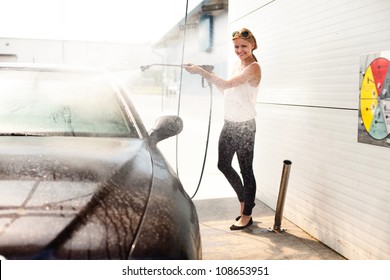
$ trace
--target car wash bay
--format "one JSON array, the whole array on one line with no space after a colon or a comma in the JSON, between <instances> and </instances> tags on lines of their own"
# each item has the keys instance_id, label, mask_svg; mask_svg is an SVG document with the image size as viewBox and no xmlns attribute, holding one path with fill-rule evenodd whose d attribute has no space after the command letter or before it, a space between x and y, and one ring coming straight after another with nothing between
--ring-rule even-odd
<instances>
[{"instance_id":1,"label":"car wash bay","mask_svg":"<svg viewBox=\"0 0 390 280\"><path fill-rule=\"evenodd\" d=\"M213 96L212 114L206 161L204 160L207 137L210 103L209 96L183 96L180 116L184 119L184 129L177 139L172 138L159 143L161 149L173 167L177 171L187 193L192 197L198 213L202 240L203 259L212 260L230 259L235 260L253 259L272 260L343 260L343 257L305 232L301 229L286 219L282 218L281 229L287 231L273 231L275 215L275 211L257 199L253 215L253 225L241 231L230 231L230 226L234 223L234 219L239 213L239 205L234 193L224 177L217 169L217 147L219 132L222 126L221 98L217 95ZM175 102L167 98L163 98L159 95L150 96L131 96L141 116L145 120L148 131L153 126L156 114L160 109L162 103ZM261 188L261 178L257 178L258 189ZM175 113L174 109L163 114ZM285 200L288 201L288 187ZM283 164L281 163L281 175ZM290 171L293 172L293 164ZM203 173L202 168L205 161Z\"/></svg>"}]
</instances>

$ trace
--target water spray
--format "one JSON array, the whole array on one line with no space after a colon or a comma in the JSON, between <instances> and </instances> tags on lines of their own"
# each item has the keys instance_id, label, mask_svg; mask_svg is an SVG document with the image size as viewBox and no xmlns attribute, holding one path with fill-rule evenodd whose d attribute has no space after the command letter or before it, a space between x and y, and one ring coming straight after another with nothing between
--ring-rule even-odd
<instances>
[{"instance_id":1,"label":"water spray","mask_svg":"<svg viewBox=\"0 0 390 280\"><path fill-rule=\"evenodd\" d=\"M197 193L200 187L202 180L204 172L206 161L208 150L210 134L211 123L212 109L212 98L213 100L212 86L210 82L208 82L208 86L210 90L210 103L209 114L207 134L203 162L201 172L198 183L196 189L194 193L190 198L193 199ZM159 66L176 67L183 68L190 65L191 64L172 64L156 63L154 64L144 65L140 66L141 71L145 71L149 69L154 66ZM213 65L196 65L198 66L209 72L211 72L215 69ZM178 164L177 154L178 146L178 138L176 138L176 164ZM204 88L206 87L204 83L204 77L202 77L202 85ZM178 103L180 109L180 97ZM179 98L181 94L181 87L180 89ZM180 112L178 108L178 116ZM177 169L177 175L178 173L178 166Z\"/></svg>"}]
</instances>

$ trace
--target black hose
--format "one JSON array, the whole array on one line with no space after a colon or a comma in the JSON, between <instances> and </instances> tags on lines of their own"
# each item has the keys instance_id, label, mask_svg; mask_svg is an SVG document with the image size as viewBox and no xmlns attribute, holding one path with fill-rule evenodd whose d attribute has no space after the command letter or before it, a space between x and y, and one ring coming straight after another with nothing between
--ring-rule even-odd
<instances>
[{"instance_id":1,"label":"black hose","mask_svg":"<svg viewBox=\"0 0 390 280\"><path fill-rule=\"evenodd\" d=\"M186 7L185 14L183 40L182 50L181 65L185 64L184 63L184 55L186 39L187 24L188 18L188 10L189 2L190 1L186 0ZM183 75L183 67L181 67L180 76L179 91L178 100L177 115L180 116L181 98L182 85ZM179 176L178 161L178 146L179 138L177 134L176 139L176 170L177 176Z\"/></svg>"},{"instance_id":2,"label":"black hose","mask_svg":"<svg viewBox=\"0 0 390 280\"><path fill-rule=\"evenodd\" d=\"M210 134L211 122L212 112L212 108L213 102L212 104L213 96L212 86L209 82L208 84L210 89L210 106L209 110L208 129L206 139L205 151L203 161L202 168L198 184L196 189L194 193L191 197L192 200L196 195L200 187L202 180L204 172L207 157L209 142Z\"/></svg>"},{"instance_id":3,"label":"black hose","mask_svg":"<svg viewBox=\"0 0 390 280\"><path fill-rule=\"evenodd\" d=\"M179 92L178 100L177 115L180 116L181 98L182 85L183 75L183 66L185 66L184 61L184 56L186 37L187 22L188 14L188 0L186 2L186 10L185 14L184 27L183 42L182 51L181 64L154 64L141 66L141 70L144 71L148 69L152 66L169 66L180 67L181 69L180 75ZM210 106L209 113L208 130L206 138L206 142L205 151L201 172L197 187L194 193L191 197L192 200L197 193L200 187L201 182L203 177L206 161L209 143L210 130L211 126L212 104L212 84L208 83L210 90ZM177 134L176 139L176 173L179 178L178 161L178 141L179 139ZM209 65L198 65L201 67L210 72L212 72L215 66Z\"/></svg>"}]
</instances>

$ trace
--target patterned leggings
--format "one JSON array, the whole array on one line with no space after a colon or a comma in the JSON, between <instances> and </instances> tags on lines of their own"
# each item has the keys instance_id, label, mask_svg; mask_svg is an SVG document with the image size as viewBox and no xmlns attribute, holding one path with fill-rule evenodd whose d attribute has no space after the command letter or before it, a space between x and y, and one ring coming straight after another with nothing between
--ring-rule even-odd
<instances>
[{"instance_id":1,"label":"patterned leggings","mask_svg":"<svg viewBox=\"0 0 390 280\"><path fill-rule=\"evenodd\" d=\"M254 147L256 130L256 124L255 119L245 122L231 122L226 120L222 129L219 140L218 155L218 168L224 175L236 193L239 201L245 204L243 214L250 216L252 213L252 209L255 205L256 187L256 182L253 170ZM235 153L236 153L243 181L243 183L239 175L232 166L232 160Z\"/></svg>"}]
</instances>

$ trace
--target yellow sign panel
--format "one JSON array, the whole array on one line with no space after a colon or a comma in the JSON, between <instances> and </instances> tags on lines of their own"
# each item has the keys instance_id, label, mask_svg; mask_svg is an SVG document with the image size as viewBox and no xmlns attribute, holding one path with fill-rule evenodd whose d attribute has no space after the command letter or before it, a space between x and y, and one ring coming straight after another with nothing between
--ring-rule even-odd
<instances>
[{"instance_id":1,"label":"yellow sign panel","mask_svg":"<svg viewBox=\"0 0 390 280\"><path fill-rule=\"evenodd\" d=\"M360 108L361 114L363 121L365 127L367 131L370 131L370 129L373 119L375 115L376 108L378 104L378 103L377 99L361 99L360 102Z\"/></svg>"},{"instance_id":2,"label":"yellow sign panel","mask_svg":"<svg viewBox=\"0 0 390 280\"><path fill-rule=\"evenodd\" d=\"M371 67L368 67L368 68L364 76L364 78L362 82L360 99L376 99L378 98L378 94L377 89L373 75L373 73Z\"/></svg>"}]
</instances>

